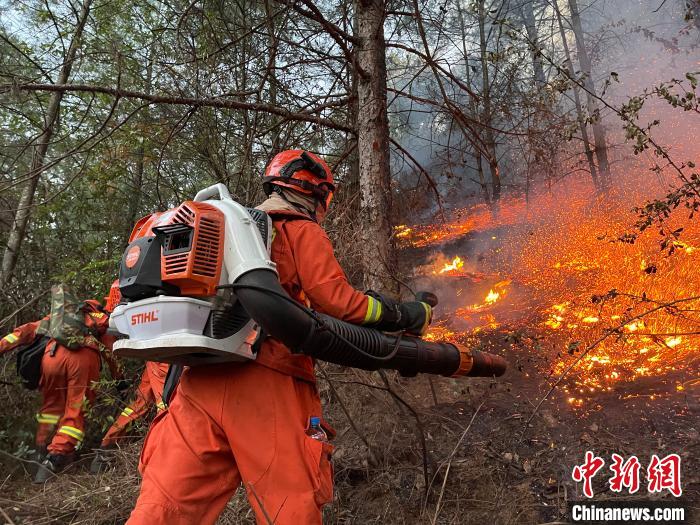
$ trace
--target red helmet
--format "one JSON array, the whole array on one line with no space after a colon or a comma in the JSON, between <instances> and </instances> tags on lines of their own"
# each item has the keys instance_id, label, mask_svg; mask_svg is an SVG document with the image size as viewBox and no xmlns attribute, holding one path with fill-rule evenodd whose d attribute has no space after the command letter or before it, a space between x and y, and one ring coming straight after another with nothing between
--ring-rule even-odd
<instances>
[{"instance_id":1,"label":"red helmet","mask_svg":"<svg viewBox=\"0 0 700 525\"><path fill-rule=\"evenodd\" d=\"M105 298L106 305L105 306L105 310L110 313L113 312L114 308L120 303L121 299L121 294L119 286L119 279L116 279L111 285L108 297Z\"/></svg>"},{"instance_id":2,"label":"red helmet","mask_svg":"<svg viewBox=\"0 0 700 525\"><path fill-rule=\"evenodd\" d=\"M330 168L325 161L315 154L302 150L286 150L276 155L267 166L263 180L263 188L268 196L272 191L272 185L285 187L315 197L326 209L330 203L335 186Z\"/></svg>"}]
</instances>

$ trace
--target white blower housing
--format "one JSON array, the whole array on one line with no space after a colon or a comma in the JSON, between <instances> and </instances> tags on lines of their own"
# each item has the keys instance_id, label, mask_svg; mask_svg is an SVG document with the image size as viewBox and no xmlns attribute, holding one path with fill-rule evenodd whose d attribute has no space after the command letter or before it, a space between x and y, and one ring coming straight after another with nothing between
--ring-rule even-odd
<instances>
[{"instance_id":1,"label":"white blower housing","mask_svg":"<svg viewBox=\"0 0 700 525\"><path fill-rule=\"evenodd\" d=\"M110 325L125 337L114 344L115 353L121 356L188 365L255 359L253 346L260 336L260 328L239 303L233 290L225 288L248 271L263 269L276 271L275 265L270 259L270 250L272 226L270 218L263 212L246 208L235 201L223 184L216 184L198 192L193 201L188 201L176 208L146 217L137 223L122 261L120 272L120 286L123 302L117 306L111 316Z\"/></svg>"}]
</instances>

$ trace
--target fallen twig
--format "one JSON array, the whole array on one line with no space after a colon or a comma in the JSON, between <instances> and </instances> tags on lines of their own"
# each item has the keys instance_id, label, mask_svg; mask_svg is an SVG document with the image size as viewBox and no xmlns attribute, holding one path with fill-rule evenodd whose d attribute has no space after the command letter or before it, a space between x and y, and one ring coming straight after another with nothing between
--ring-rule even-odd
<instances>
[{"instance_id":1,"label":"fallen twig","mask_svg":"<svg viewBox=\"0 0 700 525\"><path fill-rule=\"evenodd\" d=\"M345 405L339 393L323 368L319 368L322 375L328 384L334 396L337 400L349 423L357 435L368 449L369 461L372 466L378 466L378 461L372 447L369 442L356 424L349 411Z\"/></svg>"},{"instance_id":2,"label":"fallen twig","mask_svg":"<svg viewBox=\"0 0 700 525\"><path fill-rule=\"evenodd\" d=\"M452 463L452 460L457 452L474 421L485 401L483 400L474 413L469 423L463 432L454 448L447 459L447 467L436 506L435 513L431 522L431 525L435 525L438 517L444 492ZM433 477L433 482L437 474L439 468L439 466Z\"/></svg>"},{"instance_id":3,"label":"fallen twig","mask_svg":"<svg viewBox=\"0 0 700 525\"><path fill-rule=\"evenodd\" d=\"M1 506L0 508L0 513L4 518L6 521L8 525L15 525L15 523L10 517L4 510Z\"/></svg>"},{"instance_id":4,"label":"fallen twig","mask_svg":"<svg viewBox=\"0 0 700 525\"><path fill-rule=\"evenodd\" d=\"M269 516L263 504L254 488L252 483L247 483L247 487L252 493L266 520L269 525L273 525L274 523ZM281 506L280 509L281 511Z\"/></svg>"},{"instance_id":5,"label":"fallen twig","mask_svg":"<svg viewBox=\"0 0 700 525\"><path fill-rule=\"evenodd\" d=\"M38 462L37 461L25 459L14 455L0 449L0 454L1 454L7 457L23 463L26 463L35 465L39 466L42 464Z\"/></svg>"}]
</instances>

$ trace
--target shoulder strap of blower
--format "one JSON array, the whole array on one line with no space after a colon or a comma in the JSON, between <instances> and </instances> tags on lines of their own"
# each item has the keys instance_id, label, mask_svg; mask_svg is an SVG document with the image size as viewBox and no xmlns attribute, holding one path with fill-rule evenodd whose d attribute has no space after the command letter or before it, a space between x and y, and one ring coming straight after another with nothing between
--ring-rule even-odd
<instances>
[{"instance_id":1,"label":"shoulder strap of blower","mask_svg":"<svg viewBox=\"0 0 700 525\"><path fill-rule=\"evenodd\" d=\"M284 233L285 237L287 235L284 229L284 222L291 221L305 220L306 221L315 222L312 218L305 214L300 212L289 210L272 210L264 212L273 219L272 241L278 233ZM282 225L276 225L274 221L282 221Z\"/></svg>"},{"instance_id":2,"label":"shoulder strap of blower","mask_svg":"<svg viewBox=\"0 0 700 525\"><path fill-rule=\"evenodd\" d=\"M317 224L314 220L304 213L291 210L280 209L280 210L263 210L273 221L271 238L273 242L278 234L282 236L287 244L289 244L289 237L285 227L285 222L298 221L308 221ZM268 335L262 328L259 335L252 347L253 353L258 354L262 345Z\"/></svg>"},{"instance_id":3,"label":"shoulder strap of blower","mask_svg":"<svg viewBox=\"0 0 700 525\"><path fill-rule=\"evenodd\" d=\"M166 406L169 405L176 387L184 370L184 365L178 364L171 364L169 367L167 372L162 395L162 399Z\"/></svg>"}]
</instances>

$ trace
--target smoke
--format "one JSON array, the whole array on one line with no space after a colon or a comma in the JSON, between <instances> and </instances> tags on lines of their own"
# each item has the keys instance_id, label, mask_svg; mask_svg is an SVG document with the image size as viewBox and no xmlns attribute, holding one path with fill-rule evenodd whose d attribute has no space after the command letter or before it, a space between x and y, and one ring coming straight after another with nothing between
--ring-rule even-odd
<instances>
[{"instance_id":1,"label":"smoke","mask_svg":"<svg viewBox=\"0 0 700 525\"><path fill-rule=\"evenodd\" d=\"M548 317L548 308L555 304L569 302L586 305L593 294L604 294L613 288L640 293L642 286L658 287L658 281L649 280L647 269L666 257L660 252L656 232L648 231L633 245L619 241L631 228L635 218L629 209L633 204L652 197L664 188L659 182L639 185L633 172L625 179L618 180L615 189L605 195L594 195L586 183L572 183L555 187L549 192L539 192L529 199L510 197L503 200L498 213L485 206L470 207L446 224L437 223L414 228L407 243L423 251L425 263L414 266L412 280L413 289L432 291L438 295L441 304L436 309L436 318L449 320L454 329L465 332L501 327L514 327L541 322ZM697 228L689 229L687 242L694 246L699 244ZM670 259L664 263L671 272L675 263L688 267L688 257L679 260ZM586 306L581 306L582 317L593 316Z\"/></svg>"},{"instance_id":2,"label":"smoke","mask_svg":"<svg viewBox=\"0 0 700 525\"><path fill-rule=\"evenodd\" d=\"M685 1L642 0L635 2L620 0L608 0L597 7L586 11L584 15L593 48L597 85L604 89L606 79L611 82L601 95L612 105L618 108L629 101L630 97L639 96L664 82L669 82L675 79L682 80L689 87L687 73L700 72L700 32L691 20L685 20L687 10ZM700 151L695 135L697 127L697 113L684 111L655 96L646 100L639 119L642 127L658 120L650 133L660 145L668 149L677 162L696 159ZM603 110L605 124L610 133L617 162L622 163L631 156L631 146L625 142L620 119L608 110Z\"/></svg>"},{"instance_id":3,"label":"smoke","mask_svg":"<svg viewBox=\"0 0 700 525\"><path fill-rule=\"evenodd\" d=\"M657 385L665 383L682 392L685 379L697 377L697 328L700 302L694 299L700 286L700 226L681 208L666 220L665 228L683 233L680 237L658 235L658 228L650 228L633 238L637 217L632 208L663 195L678 182L677 173L649 149L636 156L617 112L634 97L641 106L638 117L639 127L646 128L659 146L667 149L678 166L691 159L698 163L697 112L672 105L674 93L682 93L683 87L668 87L665 99L653 92L654 87L677 78L690 88L689 72L700 71L698 27L684 20L684 2L607 0L587 7L579 1L592 58L597 93L606 103L598 101L612 163L613 188L602 195L593 191L589 174L582 170L582 146L575 141L557 155L559 178L529 188L526 196L510 190L496 206L476 205L470 200L455 202L446 222L415 220L398 239L409 247L404 253L424 262L414 268L411 285L417 290L431 290L441 299L434 315L440 326L433 337L469 340L473 334L527 334L533 350L545 360L546 372L557 375L577 358L576 352L594 345L571 373L571 402L580 407L583 397L616 390L640 377L655 375ZM435 139L440 128L432 125L434 115L420 114L411 122L425 133L405 140L405 147L416 147L439 177L444 168L435 161L440 144L420 145L420 140ZM503 179L517 190L525 159L518 159L514 139L503 138L498 150L511 160ZM672 309L646 311L666 302L684 304L683 315Z\"/></svg>"},{"instance_id":4,"label":"smoke","mask_svg":"<svg viewBox=\"0 0 700 525\"><path fill-rule=\"evenodd\" d=\"M626 178L634 171L641 182L650 179L648 169L658 162L651 149L636 157L633 152L634 141L627 138L623 120L614 112L635 97L644 103L637 120L642 129L653 123L649 132L656 142L669 152L676 163L699 159L700 147L695 137L697 113L676 108L656 95L643 96L662 83L677 79L689 84L685 74L700 70L700 32L694 20L686 20L686 2L679 0L609 0L590 2L578 0L587 46L593 61L593 75L597 93L605 102L596 101L607 136L613 179ZM391 99L392 123L398 125L394 137L437 182L441 196L449 208L480 201L482 197L475 165L474 151L450 116L436 109L443 97L428 67L421 72L403 63L390 78L390 85L413 96L436 104L421 103L407 96L397 95ZM497 149L504 185L512 193L537 190L545 181L546 162L527 144L527 125L533 125L518 109L520 90L525 89L533 70L524 32L521 28L512 45L496 24L490 26L489 50L497 54L505 47L522 48L507 60L519 59L517 80L525 86L513 91L511 84L499 84L509 73L512 64L494 59L492 75L496 127L515 133L497 133ZM548 137L556 154L556 173L545 184L569 183L571 179L590 180L577 128L571 142L563 142L564 131L553 131L562 122L552 121ZM538 38L548 58L544 60L548 82L555 82L558 72L549 62L563 64L563 53L551 3L543 0L532 0L537 21ZM466 70L454 20L447 16L443 24L431 29L451 38L437 37L429 43L453 73L464 80ZM467 45L473 90L479 94L482 89L477 34L473 14L467 13ZM416 187L422 176L412 161L395 151L392 166L399 186L404 190ZM521 27L520 8L524 0L494 0L488 9L508 19L512 27ZM571 89L560 95L553 90L557 98L550 109L575 127ZM416 219L426 219L439 211L423 180L421 187L424 199L419 210L411 209ZM448 92L466 113L470 112L468 96L459 87L443 79ZM576 46L565 19L570 49L576 61ZM485 177L489 178L488 163L483 159ZM564 2L560 2L566 20L569 14ZM669 185L676 181L672 175L664 181ZM584 110L587 99L582 91Z\"/></svg>"}]
</instances>

